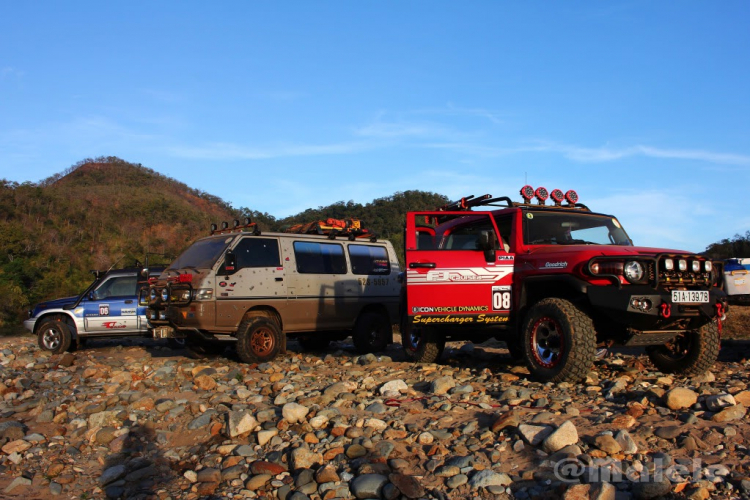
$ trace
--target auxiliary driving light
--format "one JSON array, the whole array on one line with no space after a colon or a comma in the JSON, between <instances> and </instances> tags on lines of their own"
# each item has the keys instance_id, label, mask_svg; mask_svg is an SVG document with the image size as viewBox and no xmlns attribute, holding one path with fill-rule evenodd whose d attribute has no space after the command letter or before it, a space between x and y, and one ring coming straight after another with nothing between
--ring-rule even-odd
<instances>
[{"instance_id":1,"label":"auxiliary driving light","mask_svg":"<svg viewBox=\"0 0 750 500\"><path fill-rule=\"evenodd\" d=\"M252 222L250 217L246 217L245 216L244 221L245 226L249 226L251 223Z\"/></svg>"},{"instance_id":2,"label":"auxiliary driving light","mask_svg":"<svg viewBox=\"0 0 750 500\"><path fill-rule=\"evenodd\" d=\"M530 185L526 185L521 189L520 193L526 203L530 203L531 200L534 196L534 189Z\"/></svg>"},{"instance_id":3,"label":"auxiliary driving light","mask_svg":"<svg viewBox=\"0 0 750 500\"><path fill-rule=\"evenodd\" d=\"M560 206L565 197L564 193L559 189L554 189L551 193L551 195L550 195L556 206Z\"/></svg>"},{"instance_id":4,"label":"auxiliary driving light","mask_svg":"<svg viewBox=\"0 0 750 500\"><path fill-rule=\"evenodd\" d=\"M228 222L224 221L223 223L222 221L222 230L224 230L228 229L229 225L228 226Z\"/></svg>"},{"instance_id":5,"label":"auxiliary driving light","mask_svg":"<svg viewBox=\"0 0 750 500\"><path fill-rule=\"evenodd\" d=\"M701 265L700 261L696 260L694 261L692 261L692 271L696 273L697 273L701 271Z\"/></svg>"},{"instance_id":6,"label":"auxiliary driving light","mask_svg":"<svg viewBox=\"0 0 750 500\"><path fill-rule=\"evenodd\" d=\"M678 262L678 267L680 271L686 271L687 269L687 260L684 259L680 259Z\"/></svg>"},{"instance_id":7,"label":"auxiliary driving light","mask_svg":"<svg viewBox=\"0 0 750 500\"><path fill-rule=\"evenodd\" d=\"M167 288L163 288L161 292L161 297L162 301L167 302L169 298L169 294Z\"/></svg>"},{"instance_id":8,"label":"auxiliary driving light","mask_svg":"<svg viewBox=\"0 0 750 500\"><path fill-rule=\"evenodd\" d=\"M574 205L578 202L579 198L577 194L574 190L570 190L565 193L565 198L568 202L569 204Z\"/></svg>"},{"instance_id":9,"label":"auxiliary driving light","mask_svg":"<svg viewBox=\"0 0 750 500\"><path fill-rule=\"evenodd\" d=\"M239 227L240 223L241 222L237 219L234 219L233 222L233 227L235 228Z\"/></svg>"},{"instance_id":10,"label":"auxiliary driving light","mask_svg":"<svg viewBox=\"0 0 750 500\"><path fill-rule=\"evenodd\" d=\"M668 258L664 260L664 264L665 270L670 271L674 270L674 261L670 258Z\"/></svg>"},{"instance_id":11,"label":"auxiliary driving light","mask_svg":"<svg viewBox=\"0 0 750 500\"><path fill-rule=\"evenodd\" d=\"M711 261L707 261L704 263L704 267L706 272L710 272L712 269L712 263Z\"/></svg>"},{"instance_id":12,"label":"auxiliary driving light","mask_svg":"<svg viewBox=\"0 0 750 500\"><path fill-rule=\"evenodd\" d=\"M545 187L540 187L535 190L535 195L538 201L539 205L544 205L549 196L548 192Z\"/></svg>"},{"instance_id":13,"label":"auxiliary driving light","mask_svg":"<svg viewBox=\"0 0 750 500\"><path fill-rule=\"evenodd\" d=\"M215 232L218 228L216 224L214 223L213 222L210 226L211 232Z\"/></svg>"}]
</instances>

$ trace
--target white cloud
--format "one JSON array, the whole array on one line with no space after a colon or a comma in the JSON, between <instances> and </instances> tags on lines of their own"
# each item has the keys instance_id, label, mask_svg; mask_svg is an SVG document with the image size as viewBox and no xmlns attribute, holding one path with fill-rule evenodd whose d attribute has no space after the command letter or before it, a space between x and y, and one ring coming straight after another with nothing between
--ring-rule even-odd
<instances>
[{"instance_id":1,"label":"white cloud","mask_svg":"<svg viewBox=\"0 0 750 500\"><path fill-rule=\"evenodd\" d=\"M554 143L541 143L535 150L542 151L559 152L571 160L583 162L608 162L635 156L642 156L654 158L690 160L696 160L714 163L744 166L750 166L750 156L728 153L715 152L696 149L666 149L650 146L641 145L619 148L604 147L590 148Z\"/></svg>"},{"instance_id":2,"label":"white cloud","mask_svg":"<svg viewBox=\"0 0 750 500\"><path fill-rule=\"evenodd\" d=\"M370 147L367 143L350 142L337 144L285 144L274 146L263 146L259 147L245 146L233 143L212 143L202 146L175 146L166 148L167 152L174 156L183 158L207 160L255 160L299 156L312 156L349 154L364 151Z\"/></svg>"}]
</instances>

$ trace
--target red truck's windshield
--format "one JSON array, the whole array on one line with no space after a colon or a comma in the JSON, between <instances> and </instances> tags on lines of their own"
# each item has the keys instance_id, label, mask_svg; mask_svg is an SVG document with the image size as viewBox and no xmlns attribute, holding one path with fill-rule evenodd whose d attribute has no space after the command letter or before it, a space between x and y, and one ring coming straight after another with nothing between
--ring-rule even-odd
<instances>
[{"instance_id":1,"label":"red truck's windshield","mask_svg":"<svg viewBox=\"0 0 750 500\"><path fill-rule=\"evenodd\" d=\"M614 217L587 213L574 212L540 211L529 210L523 212L524 235L524 243L528 245L543 244L568 245L575 244L613 245L631 246L632 242L619 222Z\"/></svg>"}]
</instances>

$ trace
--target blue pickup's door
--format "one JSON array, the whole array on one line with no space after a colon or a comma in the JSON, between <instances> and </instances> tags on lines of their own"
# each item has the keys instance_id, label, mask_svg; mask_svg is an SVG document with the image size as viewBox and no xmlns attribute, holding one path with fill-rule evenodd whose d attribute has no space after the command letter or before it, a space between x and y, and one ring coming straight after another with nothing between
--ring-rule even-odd
<instances>
[{"instance_id":1,"label":"blue pickup's door","mask_svg":"<svg viewBox=\"0 0 750 500\"><path fill-rule=\"evenodd\" d=\"M141 328L138 312L137 285L137 275L128 276L113 276L105 279L83 302L85 330L86 333L104 333L114 335L130 335L138 333Z\"/></svg>"}]
</instances>

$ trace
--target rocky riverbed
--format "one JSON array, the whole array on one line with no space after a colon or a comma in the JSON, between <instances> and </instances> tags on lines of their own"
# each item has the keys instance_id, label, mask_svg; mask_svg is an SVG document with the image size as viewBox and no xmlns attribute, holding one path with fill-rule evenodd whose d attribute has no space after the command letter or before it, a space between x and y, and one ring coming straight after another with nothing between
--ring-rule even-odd
<instances>
[{"instance_id":1,"label":"rocky riverbed","mask_svg":"<svg viewBox=\"0 0 750 500\"><path fill-rule=\"evenodd\" d=\"M750 403L746 341L729 341L712 373L689 379L654 372L642 351L616 352L597 362L584 384L543 384L529 380L526 368L516 365L498 343L479 346L451 344L440 364L417 365L405 362L397 345L377 355L359 356L344 342L325 352L305 353L292 341L289 353L268 364L242 365L230 354L197 360L186 351L172 351L161 342L142 339L95 341L77 352L51 356L38 348L32 336L0 337L0 496L30 499L63 498L231 498L330 499L562 498L574 499L715 498L748 497L750 490L749 426L745 415Z\"/></svg>"}]
</instances>

